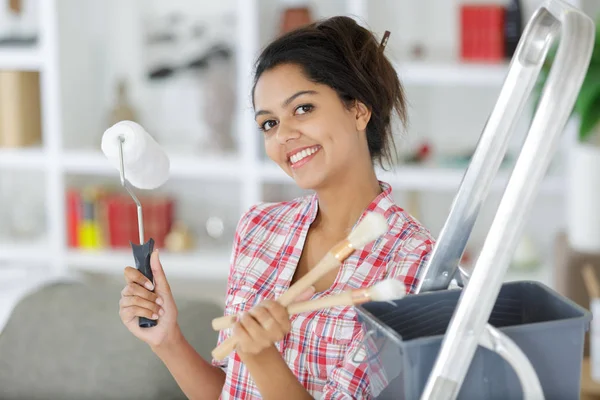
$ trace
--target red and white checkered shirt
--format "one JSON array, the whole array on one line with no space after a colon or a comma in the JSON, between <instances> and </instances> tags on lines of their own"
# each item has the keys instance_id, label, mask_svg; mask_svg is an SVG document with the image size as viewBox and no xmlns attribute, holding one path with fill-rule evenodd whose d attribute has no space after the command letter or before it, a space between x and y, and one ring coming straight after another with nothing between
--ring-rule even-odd
<instances>
[{"instance_id":1,"label":"red and white checkered shirt","mask_svg":"<svg viewBox=\"0 0 600 400\"><path fill-rule=\"evenodd\" d=\"M292 201L276 203L265 203L252 207L240 220L235 236L225 307L225 315L236 314L250 309L265 299L278 298L288 289L301 255L306 234L317 214L318 200L317 195L309 195ZM291 316L291 332L276 345L287 364L299 381L314 398L326 400L372 399L369 369L366 364L353 362L353 355L362 345L363 331L354 308L343 306ZM325 292L314 294L313 299L348 290L372 286L376 282L392 277L403 281L410 292L414 291L419 270L425 263L433 248L433 239L428 231L406 212L394 203L390 185L380 181L383 192L374 199L365 212L378 212L386 217L390 230L378 240L353 253L343 264L331 288ZM220 399L258 399L262 397L241 359L233 352L228 359L221 361L213 360L213 364L224 369L227 376ZM219 334L218 344L232 333L228 328Z\"/></svg>"}]
</instances>

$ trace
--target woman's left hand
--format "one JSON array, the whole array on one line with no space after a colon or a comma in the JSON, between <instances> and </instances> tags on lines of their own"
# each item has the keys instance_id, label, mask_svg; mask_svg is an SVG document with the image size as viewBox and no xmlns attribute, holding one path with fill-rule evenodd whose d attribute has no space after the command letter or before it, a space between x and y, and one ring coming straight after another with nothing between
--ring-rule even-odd
<instances>
[{"instance_id":1,"label":"woman's left hand","mask_svg":"<svg viewBox=\"0 0 600 400\"><path fill-rule=\"evenodd\" d=\"M286 308L277 302L272 300L266 300L247 312L244 312L234 326L232 332L238 339L236 349L244 354L254 355L258 354L270 347L276 342L281 341L291 328L290 320Z\"/></svg>"},{"instance_id":2,"label":"woman's left hand","mask_svg":"<svg viewBox=\"0 0 600 400\"><path fill-rule=\"evenodd\" d=\"M247 312L243 313L233 327L232 334L237 337L237 343L236 350L249 355L256 355L271 347L275 343L282 340L291 328L290 317L286 308L276 301L272 300L265 300ZM298 302L307 300L316 292L313 286L299 296L294 302Z\"/></svg>"}]
</instances>

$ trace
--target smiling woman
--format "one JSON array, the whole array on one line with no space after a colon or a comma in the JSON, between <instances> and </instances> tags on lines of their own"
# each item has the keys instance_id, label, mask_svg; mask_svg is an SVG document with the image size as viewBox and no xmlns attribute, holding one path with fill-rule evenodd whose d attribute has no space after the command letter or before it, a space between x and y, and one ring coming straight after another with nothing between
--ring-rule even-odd
<instances>
[{"instance_id":1,"label":"smiling woman","mask_svg":"<svg viewBox=\"0 0 600 400\"><path fill-rule=\"evenodd\" d=\"M349 18L335 17L326 22L295 31L278 39L265 49L258 62L252 96L257 124L264 133L267 155L294 179L301 188L315 189L333 179L359 172L363 178L374 179L371 160L391 165L395 150L391 126L392 112L396 112L402 124L406 123L406 109L404 93L396 72L384 53L387 36L379 44L372 34Z\"/></svg>"},{"instance_id":2,"label":"smiling woman","mask_svg":"<svg viewBox=\"0 0 600 400\"><path fill-rule=\"evenodd\" d=\"M353 307L337 307L290 316L285 307L275 301L313 268L371 212L384 216L388 230L377 240L359 249L338 268L323 276L301 298L321 298L353 289L370 287L385 279L397 279L409 293L415 289L421 268L427 261L433 248L433 239L428 230L394 202L391 185L377 179L374 163L390 163L395 152L391 124L394 112L404 124L406 117L404 93L395 71L384 53L387 36L380 41L349 17L333 17L283 35L266 47L258 59L252 96L257 126L264 136L265 150L270 159L291 176L300 188L311 190L313 194L285 202L256 204L242 216L235 233L225 308L225 315L240 315L232 328L220 331L218 344L232 337L238 345L226 359L214 359L211 364L199 358L183 337L176 321L176 308L157 255L152 262L158 297L143 287L145 281L133 269L125 271L130 285L124 291L122 313L124 321L134 334L149 343L171 372L188 397L212 399L370 399L376 397L373 373L369 367L354 360L353 354L361 348L364 334ZM135 316L153 317L159 318L158 326L142 332L135 322Z\"/></svg>"}]
</instances>

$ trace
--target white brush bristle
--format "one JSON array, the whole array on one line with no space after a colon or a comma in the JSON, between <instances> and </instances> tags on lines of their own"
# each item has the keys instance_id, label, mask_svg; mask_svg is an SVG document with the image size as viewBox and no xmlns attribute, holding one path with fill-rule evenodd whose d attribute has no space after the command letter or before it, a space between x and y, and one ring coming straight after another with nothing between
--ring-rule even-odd
<instances>
[{"instance_id":1,"label":"white brush bristle","mask_svg":"<svg viewBox=\"0 0 600 400\"><path fill-rule=\"evenodd\" d=\"M392 300L399 299L405 296L406 292L406 288L404 284L400 281L396 279L388 279L378 283L374 285L369 289L369 293L373 301L388 301Z\"/></svg>"},{"instance_id":2,"label":"white brush bristle","mask_svg":"<svg viewBox=\"0 0 600 400\"><path fill-rule=\"evenodd\" d=\"M349 235L348 239L354 249L360 248L373 241L385 233L388 229L387 221L382 215L374 212L371 212L365 216L362 220Z\"/></svg>"}]
</instances>

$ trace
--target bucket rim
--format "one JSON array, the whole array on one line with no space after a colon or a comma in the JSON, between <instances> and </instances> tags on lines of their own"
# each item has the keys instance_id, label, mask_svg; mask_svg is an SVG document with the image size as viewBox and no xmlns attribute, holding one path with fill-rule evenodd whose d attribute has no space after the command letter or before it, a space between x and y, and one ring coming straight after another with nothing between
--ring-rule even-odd
<instances>
[{"instance_id":1,"label":"bucket rim","mask_svg":"<svg viewBox=\"0 0 600 400\"><path fill-rule=\"evenodd\" d=\"M525 324L528 329L533 329L537 330L544 329L550 329L577 322L582 323L584 327L584 331L588 331L592 318L592 313L572 300L554 290L541 282L529 280L504 282L502 287L526 284L531 284L537 286L548 294L558 298L568 306L581 315L571 317L547 321L542 321L519 325L513 325L495 328L508 335L518 329L522 329ZM446 333L406 340L398 333L375 316L362 305L356 306L357 313L366 319L370 325L373 325L389 339L402 348L409 346L424 345L430 342L438 341L444 337ZM424 296L435 295L439 296L441 292L450 292L461 291L461 288L454 288L439 291L425 292L418 294L410 294L404 298L412 296ZM361 322L361 323L366 330L365 322Z\"/></svg>"}]
</instances>

